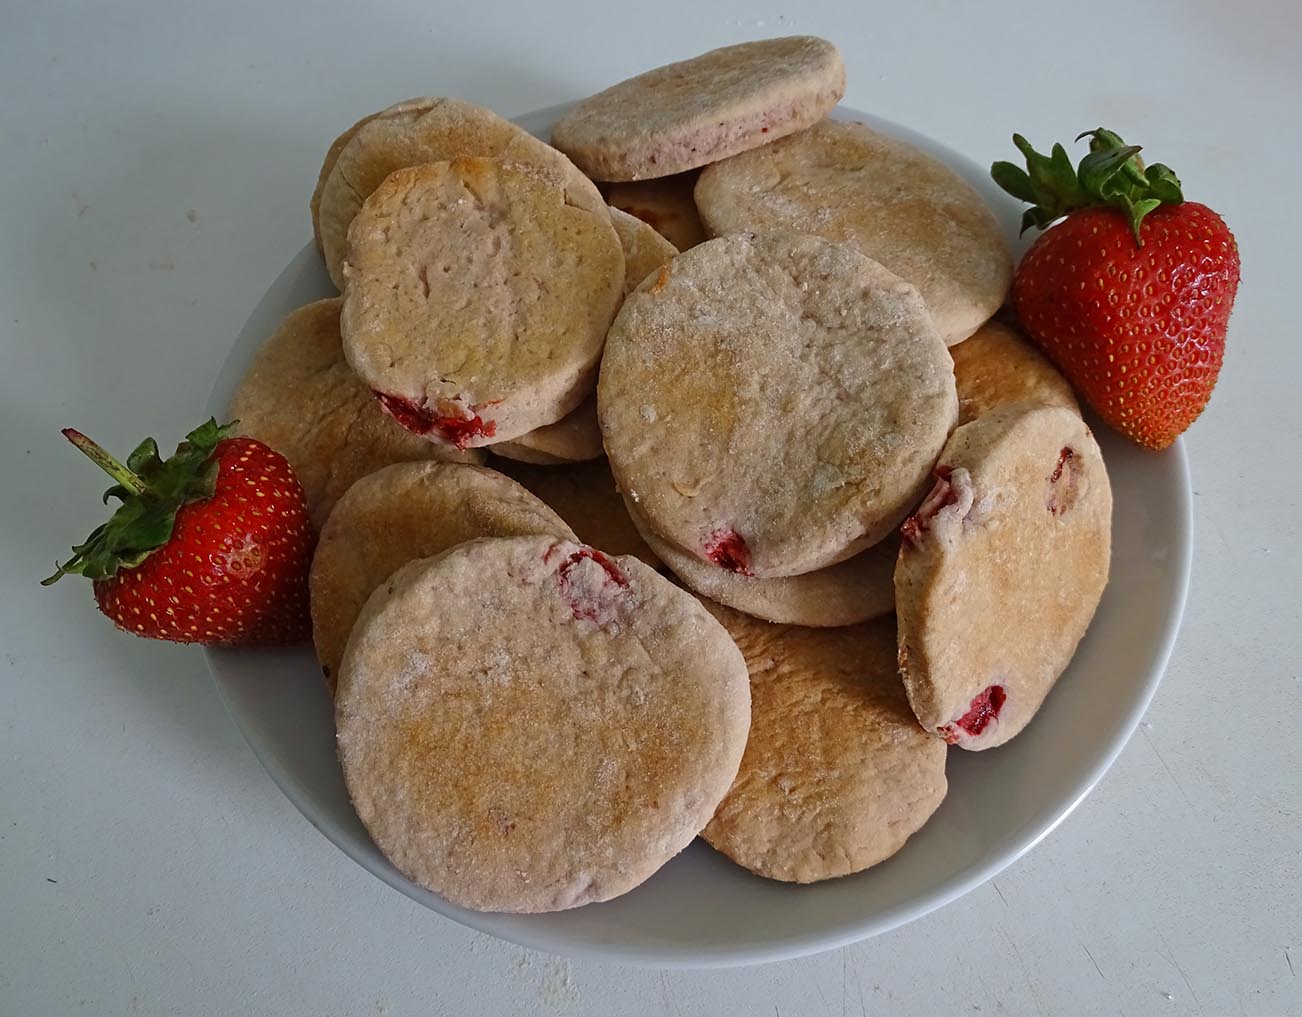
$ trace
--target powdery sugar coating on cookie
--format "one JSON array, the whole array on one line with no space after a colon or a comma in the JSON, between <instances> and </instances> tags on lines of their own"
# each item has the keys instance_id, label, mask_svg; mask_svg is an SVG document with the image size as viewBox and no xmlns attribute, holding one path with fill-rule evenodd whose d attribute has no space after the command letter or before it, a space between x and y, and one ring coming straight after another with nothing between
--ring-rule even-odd
<instances>
[{"instance_id":1,"label":"powdery sugar coating on cookie","mask_svg":"<svg viewBox=\"0 0 1302 1017\"><path fill-rule=\"evenodd\" d=\"M321 532L310 572L310 596L314 646L331 690L353 624L370 594L401 566L414 559L432 556L471 539L542 534L574 540L574 533L553 510L509 478L491 469L453 464L409 463L378 470L355 483L335 506Z\"/></svg>"},{"instance_id":2,"label":"powdery sugar coating on cookie","mask_svg":"<svg viewBox=\"0 0 1302 1017\"><path fill-rule=\"evenodd\" d=\"M552 142L594 180L631 181L682 173L812 125L835 106L845 91L845 71L840 53L830 42L815 37L795 36L744 43L719 49L638 75L580 102L553 126Z\"/></svg>"},{"instance_id":3,"label":"powdery sugar coating on cookie","mask_svg":"<svg viewBox=\"0 0 1302 1017\"><path fill-rule=\"evenodd\" d=\"M922 497L930 469L958 414L951 361L915 290L869 259L819 238L787 234L721 237L683 253L629 297L609 334L598 387L598 408L605 444L617 483L655 533L684 551L737 572L768 578L804 573L840 562L883 539Z\"/></svg>"},{"instance_id":4,"label":"powdery sugar coating on cookie","mask_svg":"<svg viewBox=\"0 0 1302 1017\"><path fill-rule=\"evenodd\" d=\"M425 460L483 461L483 452L434 445L408 432L384 412L344 359L339 326L341 299L335 298L314 302L292 312L257 352L231 403L228 416L239 423L239 433L258 439L286 457L303 487L314 524L321 527L335 503L358 478L390 463Z\"/></svg>"},{"instance_id":5,"label":"powdery sugar coating on cookie","mask_svg":"<svg viewBox=\"0 0 1302 1017\"><path fill-rule=\"evenodd\" d=\"M561 180L537 166L470 157L394 171L369 198L350 226L341 327L347 361L403 426L432 440L464 448L506 441L557 420L576 408L590 390L607 328L622 297L624 258L606 206L595 212L571 204Z\"/></svg>"},{"instance_id":6,"label":"powdery sugar coating on cookie","mask_svg":"<svg viewBox=\"0 0 1302 1017\"><path fill-rule=\"evenodd\" d=\"M1092 434L1075 411L1061 407L1031 408L1016 404L998 408L957 429L943 451L932 491L902 528L903 540L895 577L900 667L912 707L923 726L965 749L984 749L1004 743L1025 728L1069 662L1098 605L1109 572L1112 494L1101 455Z\"/></svg>"},{"instance_id":7,"label":"powdery sugar coating on cookie","mask_svg":"<svg viewBox=\"0 0 1302 1017\"><path fill-rule=\"evenodd\" d=\"M659 538L639 517L635 504L626 502L629 517L651 549L689 589L724 605L771 622L814 627L832 627L859 624L893 612L894 604L893 574L898 553L898 542L892 537L836 565L795 576L766 579L745 576L687 554Z\"/></svg>"},{"instance_id":8,"label":"powdery sugar coating on cookie","mask_svg":"<svg viewBox=\"0 0 1302 1017\"><path fill-rule=\"evenodd\" d=\"M765 877L804 884L858 872L891 857L930 818L947 793L945 742L921 729L911 711L895 666L895 630L890 620L829 630L769 624L716 605L707 605L740 647L749 668L752 696L752 721L748 744L735 782L702 835L710 844L742 866Z\"/></svg>"},{"instance_id":9,"label":"powdery sugar coating on cookie","mask_svg":"<svg viewBox=\"0 0 1302 1017\"><path fill-rule=\"evenodd\" d=\"M919 289L945 341L952 346L970 335L1002 305L1012 280L1012 261L998 223L977 192L950 168L903 141L887 136L859 123L824 120L808 130L706 168L698 181L694 199L712 236L746 230L793 230L852 245Z\"/></svg>"},{"instance_id":10,"label":"powdery sugar coating on cookie","mask_svg":"<svg viewBox=\"0 0 1302 1017\"><path fill-rule=\"evenodd\" d=\"M399 570L368 602L349 642L340 676L336 715L341 763L353 803L379 849L409 878L456 903L480 910L534 912L564 909L617 896L639 884L690 842L707 822L736 774L749 726L749 688L744 660L724 629L692 598L633 558L609 558L582 545L543 538L475 541Z\"/></svg>"}]
</instances>

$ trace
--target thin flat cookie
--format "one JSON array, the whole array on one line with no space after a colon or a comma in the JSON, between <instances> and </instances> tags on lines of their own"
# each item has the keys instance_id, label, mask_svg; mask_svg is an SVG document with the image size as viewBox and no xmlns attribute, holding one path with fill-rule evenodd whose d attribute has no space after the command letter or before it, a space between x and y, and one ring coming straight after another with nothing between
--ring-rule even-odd
<instances>
[{"instance_id":1,"label":"thin flat cookie","mask_svg":"<svg viewBox=\"0 0 1302 1017\"><path fill-rule=\"evenodd\" d=\"M951 348L959 405L959 425L964 424L998 407L1016 403L1038 406L1059 406L1079 413L1079 407L1071 386L1046 357L1034 347L1011 326L993 319L963 342Z\"/></svg>"}]
</instances>

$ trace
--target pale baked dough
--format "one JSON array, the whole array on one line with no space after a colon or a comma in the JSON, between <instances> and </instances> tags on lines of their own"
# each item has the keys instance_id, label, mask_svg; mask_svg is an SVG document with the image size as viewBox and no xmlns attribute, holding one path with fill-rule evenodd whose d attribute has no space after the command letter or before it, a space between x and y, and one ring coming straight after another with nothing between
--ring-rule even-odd
<instances>
[{"instance_id":1,"label":"pale baked dough","mask_svg":"<svg viewBox=\"0 0 1302 1017\"><path fill-rule=\"evenodd\" d=\"M1079 413L1079 406L1070 385L1051 363L1010 325L993 319L963 342L951 348L959 405L959 423L964 424L998 407L1020 402L1038 406L1060 406Z\"/></svg>"},{"instance_id":2,"label":"pale baked dough","mask_svg":"<svg viewBox=\"0 0 1302 1017\"><path fill-rule=\"evenodd\" d=\"M594 212L570 203L563 181L539 167L480 158L464 158L394 171L368 199L350 226L341 327L347 361L400 423L430 440L466 448L512 439L566 416L590 393L607 330L622 297L624 257L606 205Z\"/></svg>"},{"instance_id":3,"label":"pale baked dough","mask_svg":"<svg viewBox=\"0 0 1302 1017\"><path fill-rule=\"evenodd\" d=\"M339 676L336 715L340 761L352 802L376 845L408 878L466 908L512 912L549 912L616 897L641 883L691 842L713 814L737 772L749 727L749 687L745 662L727 633L694 598L633 558L609 558L582 545L541 537L478 540L401 568L371 596L354 628Z\"/></svg>"},{"instance_id":4,"label":"pale baked dough","mask_svg":"<svg viewBox=\"0 0 1302 1017\"><path fill-rule=\"evenodd\" d=\"M678 251L685 251L708 239L694 202L693 191L698 173L690 172L651 180L610 184L605 189L606 199L610 205L645 222L674 245Z\"/></svg>"},{"instance_id":5,"label":"pale baked dough","mask_svg":"<svg viewBox=\"0 0 1302 1017\"><path fill-rule=\"evenodd\" d=\"M1062 407L1030 408L1017 404L993 410L956 430L941 455L935 486L921 507L902 527L903 540L895 577L900 667L912 707L923 726L965 749L985 749L1004 743L1025 728L1071 659L1100 601L1109 570L1112 501L1109 481L1098 446L1078 413Z\"/></svg>"},{"instance_id":6,"label":"pale baked dough","mask_svg":"<svg viewBox=\"0 0 1302 1017\"><path fill-rule=\"evenodd\" d=\"M628 297L609 334L598 385L598 416L617 487L636 502L642 517L658 536L705 561L764 578L801 574L834 565L881 541L917 504L958 412L951 360L915 289L859 253L816 237L793 234L740 234L710 241L680 255Z\"/></svg>"},{"instance_id":7,"label":"pale baked dough","mask_svg":"<svg viewBox=\"0 0 1302 1017\"><path fill-rule=\"evenodd\" d=\"M481 450L461 451L429 443L409 433L384 413L370 391L362 384L344 360L339 328L340 298L331 298L303 306L292 312L257 352L230 405L229 416L239 421L239 432L262 441L286 457L304 489L314 524L319 528L340 496L360 477L390 463L421 460L484 461Z\"/></svg>"},{"instance_id":8,"label":"pale baked dough","mask_svg":"<svg viewBox=\"0 0 1302 1017\"><path fill-rule=\"evenodd\" d=\"M400 566L414 559L429 557L472 539L545 534L564 539L576 539L573 532L554 511L514 481L495 470L460 464L404 463L383 468L357 481L335 506L322 529L313 560L309 582L314 645L328 685L332 690L349 633L369 595Z\"/></svg>"},{"instance_id":9,"label":"pale baked dough","mask_svg":"<svg viewBox=\"0 0 1302 1017\"><path fill-rule=\"evenodd\" d=\"M924 299L944 340L951 346L969 336L1002 305L1011 282L1012 262L998 222L977 192L948 167L913 146L858 123L828 120L800 133L704 169L695 188L695 202L712 236L746 230L795 230L852 245L916 287Z\"/></svg>"},{"instance_id":10,"label":"pale baked dough","mask_svg":"<svg viewBox=\"0 0 1302 1017\"><path fill-rule=\"evenodd\" d=\"M745 868L769 878L803 884L846 875L874 866L897 852L937 809L947 792L945 743L921 729L911 711L895 666L895 630L890 620L836 629L813 629L770 624L720 606L707 604L741 649L749 669L752 695L750 736L737 778L702 835L711 845Z\"/></svg>"},{"instance_id":11,"label":"pale baked dough","mask_svg":"<svg viewBox=\"0 0 1302 1017\"><path fill-rule=\"evenodd\" d=\"M827 40L808 36L794 36L743 43L711 51L697 57L658 68L617 84L577 104L554 125L551 140L594 180L627 181L666 176L699 167L810 126L832 109L845 92L845 70L839 50Z\"/></svg>"}]
</instances>

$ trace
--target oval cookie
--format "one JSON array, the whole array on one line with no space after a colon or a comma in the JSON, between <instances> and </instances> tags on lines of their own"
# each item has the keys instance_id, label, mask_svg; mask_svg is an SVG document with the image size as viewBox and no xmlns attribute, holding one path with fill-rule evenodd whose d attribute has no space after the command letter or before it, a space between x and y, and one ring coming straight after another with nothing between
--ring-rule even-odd
<instances>
[{"instance_id":1,"label":"oval cookie","mask_svg":"<svg viewBox=\"0 0 1302 1017\"><path fill-rule=\"evenodd\" d=\"M1112 498L1108 477L1094 436L1075 412L1061 407L1029 409L1016 405L997 409L956 430L942 454L931 493L902 528L902 546L895 576L900 666L911 705L923 726L965 749L984 749L1005 743L1026 726L1070 660L1097 607L1109 573Z\"/></svg>"},{"instance_id":2,"label":"oval cookie","mask_svg":"<svg viewBox=\"0 0 1302 1017\"><path fill-rule=\"evenodd\" d=\"M638 75L580 102L554 125L551 141L595 181L627 181L666 176L693 169L795 132L816 122L835 106L845 91L845 72L840 52L828 41L814 37L794 36L732 45Z\"/></svg>"},{"instance_id":3,"label":"oval cookie","mask_svg":"<svg viewBox=\"0 0 1302 1017\"><path fill-rule=\"evenodd\" d=\"M340 761L352 801L377 846L408 878L456 903L477 910L542 913L609 899L636 887L689 843L706 824L737 773L749 725L749 689L744 659L726 632L693 597L632 558L610 558L582 545L541 537L479 540L403 567L372 595L354 629L340 671L336 713Z\"/></svg>"},{"instance_id":4,"label":"oval cookie","mask_svg":"<svg viewBox=\"0 0 1302 1017\"><path fill-rule=\"evenodd\" d=\"M625 259L605 205L596 213L570 204L558 179L535 167L474 158L397 170L370 196L350 227L341 327L347 361L400 424L430 440L465 448L509 440L559 419L576 408L590 389L605 335L622 295Z\"/></svg>"},{"instance_id":5,"label":"oval cookie","mask_svg":"<svg viewBox=\"0 0 1302 1017\"><path fill-rule=\"evenodd\" d=\"M716 849L759 876L804 884L861 871L894 855L937 809L947 792L945 743L921 729L911 711L895 666L895 631L889 620L837 629L812 629L770 624L716 605L706 605L730 632L745 658L750 672L752 723L747 747L736 780L701 836Z\"/></svg>"},{"instance_id":6,"label":"oval cookie","mask_svg":"<svg viewBox=\"0 0 1302 1017\"><path fill-rule=\"evenodd\" d=\"M341 299L333 298L306 305L292 312L257 352L229 407L230 417L239 421L239 432L260 440L285 456L304 488L313 522L319 529L338 498L360 477L390 463L419 460L450 460L482 462L483 452L435 446L407 432L388 416L344 360L339 325Z\"/></svg>"},{"instance_id":7,"label":"oval cookie","mask_svg":"<svg viewBox=\"0 0 1302 1017\"><path fill-rule=\"evenodd\" d=\"M974 189L946 166L911 145L858 123L828 120L791 137L706 168L695 187L695 201L712 236L746 230L794 230L849 244L915 286L923 297L945 342L951 346L969 336L1002 305L1011 283L1012 261L996 219Z\"/></svg>"},{"instance_id":8,"label":"oval cookie","mask_svg":"<svg viewBox=\"0 0 1302 1017\"><path fill-rule=\"evenodd\" d=\"M595 213L605 204L597 190L565 156L516 125L485 108L458 99L429 97L407 100L357 124L338 151L319 189L316 220L324 259L331 278L342 291L345 280L342 270L349 226L367 199L394 170L464 157L485 157L540 166L563 182L567 201Z\"/></svg>"},{"instance_id":9,"label":"oval cookie","mask_svg":"<svg viewBox=\"0 0 1302 1017\"><path fill-rule=\"evenodd\" d=\"M322 529L310 571L310 591L314 646L329 686L332 690L347 639L368 596L400 566L414 559L429 557L472 539L543 534L574 540L573 531L547 506L515 482L496 471L468 465L407 462L381 469L357 481L335 506Z\"/></svg>"},{"instance_id":10,"label":"oval cookie","mask_svg":"<svg viewBox=\"0 0 1302 1017\"><path fill-rule=\"evenodd\" d=\"M787 234L740 234L710 241L680 255L630 295L609 334L598 386L598 411L605 445L619 489L636 501L642 517L659 537L700 558L739 573L767 578L805 573L841 562L883 539L919 500L957 413L951 360L915 290L864 256L816 237Z\"/></svg>"}]
</instances>

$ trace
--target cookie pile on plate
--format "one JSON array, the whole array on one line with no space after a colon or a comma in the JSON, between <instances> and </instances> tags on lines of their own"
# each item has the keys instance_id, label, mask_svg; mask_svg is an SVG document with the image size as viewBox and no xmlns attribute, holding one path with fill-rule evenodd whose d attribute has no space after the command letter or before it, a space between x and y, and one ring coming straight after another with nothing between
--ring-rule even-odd
<instances>
[{"instance_id":1,"label":"cookie pile on plate","mask_svg":"<svg viewBox=\"0 0 1302 1017\"><path fill-rule=\"evenodd\" d=\"M629 79L578 104L555 124L549 145L482 107L451 98L410 99L357 122L329 147L311 205L318 246L341 295L297 309L258 354L230 409L245 430L283 452L300 476L321 532L310 582L315 646L335 702L341 767L355 806L379 848L411 879L469 908L542 912L608 899L637 886L698 835L750 871L802 883L858 872L891 856L944 799L947 745L979 750L1004 743L1027 724L1070 660L1103 592L1109 562L1110 488L1099 450L1064 379L996 315L1009 287L1011 261L995 217L959 175L908 143L863 124L827 119L846 86L840 53L826 40L797 36L733 46Z\"/></svg>"}]
</instances>

